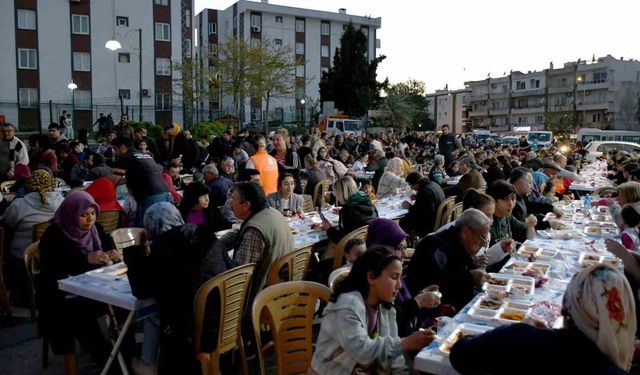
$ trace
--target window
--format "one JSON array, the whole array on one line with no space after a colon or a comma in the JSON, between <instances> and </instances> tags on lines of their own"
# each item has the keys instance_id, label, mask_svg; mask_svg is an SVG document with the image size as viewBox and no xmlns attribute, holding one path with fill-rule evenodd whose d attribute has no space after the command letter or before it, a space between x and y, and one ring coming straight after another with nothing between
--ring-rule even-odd
<instances>
[{"instance_id":1,"label":"window","mask_svg":"<svg viewBox=\"0 0 640 375\"><path fill-rule=\"evenodd\" d=\"M530 88L539 88L540 86L540 80L538 79L531 79L530 82Z\"/></svg>"},{"instance_id":2,"label":"window","mask_svg":"<svg viewBox=\"0 0 640 375\"><path fill-rule=\"evenodd\" d=\"M19 59L19 69L37 69L37 49L18 49Z\"/></svg>"},{"instance_id":3,"label":"window","mask_svg":"<svg viewBox=\"0 0 640 375\"><path fill-rule=\"evenodd\" d=\"M305 66L303 65L296 65L296 77L304 77L305 75Z\"/></svg>"},{"instance_id":4,"label":"window","mask_svg":"<svg viewBox=\"0 0 640 375\"><path fill-rule=\"evenodd\" d=\"M81 15L73 14L72 17L72 33L75 34L89 34L89 17L86 15Z\"/></svg>"},{"instance_id":5,"label":"window","mask_svg":"<svg viewBox=\"0 0 640 375\"><path fill-rule=\"evenodd\" d=\"M536 115L536 123L539 124L545 123L544 122L544 117L542 115L538 115L537 117Z\"/></svg>"},{"instance_id":6,"label":"window","mask_svg":"<svg viewBox=\"0 0 640 375\"><path fill-rule=\"evenodd\" d=\"M74 95L75 103L75 107L78 108L91 108L91 91L89 90L81 90L75 89L73 95Z\"/></svg>"},{"instance_id":7,"label":"window","mask_svg":"<svg viewBox=\"0 0 640 375\"><path fill-rule=\"evenodd\" d=\"M275 16L275 23L283 23L283 17L281 16Z\"/></svg>"},{"instance_id":8,"label":"window","mask_svg":"<svg viewBox=\"0 0 640 375\"><path fill-rule=\"evenodd\" d=\"M254 121L261 121L262 119L262 109L259 107L252 107L251 110L251 120Z\"/></svg>"},{"instance_id":9,"label":"window","mask_svg":"<svg viewBox=\"0 0 640 375\"><path fill-rule=\"evenodd\" d=\"M161 5L168 6L169 4L169 0L154 0L154 3L157 5Z\"/></svg>"},{"instance_id":10,"label":"window","mask_svg":"<svg viewBox=\"0 0 640 375\"><path fill-rule=\"evenodd\" d=\"M299 55L304 55L305 51L305 45L306 44L297 42L296 45L295 49L295 53Z\"/></svg>"},{"instance_id":11,"label":"window","mask_svg":"<svg viewBox=\"0 0 640 375\"><path fill-rule=\"evenodd\" d=\"M130 63L130 54L128 53L118 53L118 62L121 63Z\"/></svg>"},{"instance_id":12,"label":"window","mask_svg":"<svg viewBox=\"0 0 640 375\"><path fill-rule=\"evenodd\" d=\"M183 54L185 57L190 58L192 55L192 43L191 39L183 39Z\"/></svg>"},{"instance_id":13,"label":"window","mask_svg":"<svg viewBox=\"0 0 640 375\"><path fill-rule=\"evenodd\" d=\"M130 89L120 89L119 88L118 93L119 98L126 99L130 99L131 97L131 93Z\"/></svg>"},{"instance_id":14,"label":"window","mask_svg":"<svg viewBox=\"0 0 640 375\"><path fill-rule=\"evenodd\" d=\"M218 55L218 45L214 43L213 43L209 45L209 52L213 57L217 57Z\"/></svg>"},{"instance_id":15,"label":"window","mask_svg":"<svg viewBox=\"0 0 640 375\"><path fill-rule=\"evenodd\" d=\"M321 35L330 35L330 23L328 22L322 22L321 25Z\"/></svg>"},{"instance_id":16,"label":"window","mask_svg":"<svg viewBox=\"0 0 640 375\"><path fill-rule=\"evenodd\" d=\"M171 94L169 93L157 93L156 96L156 110L170 110L171 108Z\"/></svg>"},{"instance_id":17,"label":"window","mask_svg":"<svg viewBox=\"0 0 640 375\"><path fill-rule=\"evenodd\" d=\"M595 72L593 76L593 83L599 83L606 82L607 80L607 72Z\"/></svg>"},{"instance_id":18,"label":"window","mask_svg":"<svg viewBox=\"0 0 640 375\"><path fill-rule=\"evenodd\" d=\"M296 19L295 24L295 31L298 32L305 32L305 20L303 19Z\"/></svg>"},{"instance_id":19,"label":"window","mask_svg":"<svg viewBox=\"0 0 640 375\"><path fill-rule=\"evenodd\" d=\"M215 22L209 22L208 25L208 33L211 34L216 34L217 32L217 23Z\"/></svg>"},{"instance_id":20,"label":"window","mask_svg":"<svg viewBox=\"0 0 640 375\"><path fill-rule=\"evenodd\" d=\"M80 52L73 52L73 63L74 71L91 71L91 57L90 53Z\"/></svg>"},{"instance_id":21,"label":"window","mask_svg":"<svg viewBox=\"0 0 640 375\"><path fill-rule=\"evenodd\" d=\"M596 113L592 115L592 122L598 122L602 121L602 117L601 113Z\"/></svg>"},{"instance_id":22,"label":"window","mask_svg":"<svg viewBox=\"0 0 640 375\"><path fill-rule=\"evenodd\" d=\"M329 46L327 45L322 45L321 48L321 57L329 57Z\"/></svg>"},{"instance_id":23,"label":"window","mask_svg":"<svg viewBox=\"0 0 640 375\"><path fill-rule=\"evenodd\" d=\"M282 44L282 39L276 39L275 38L274 43L276 46L281 46Z\"/></svg>"},{"instance_id":24,"label":"window","mask_svg":"<svg viewBox=\"0 0 640 375\"><path fill-rule=\"evenodd\" d=\"M528 100L526 99L518 99L518 109L523 108L527 108L528 106Z\"/></svg>"},{"instance_id":25,"label":"window","mask_svg":"<svg viewBox=\"0 0 640 375\"><path fill-rule=\"evenodd\" d=\"M34 10L26 9L18 9L18 28L21 29L32 30L36 30L36 13Z\"/></svg>"},{"instance_id":26,"label":"window","mask_svg":"<svg viewBox=\"0 0 640 375\"><path fill-rule=\"evenodd\" d=\"M128 27L129 25L128 17L120 16L116 16L116 24L117 26Z\"/></svg>"},{"instance_id":27,"label":"window","mask_svg":"<svg viewBox=\"0 0 640 375\"><path fill-rule=\"evenodd\" d=\"M256 28L259 30L261 26L261 15L259 14L251 14L251 25L252 29L255 28Z\"/></svg>"},{"instance_id":28,"label":"window","mask_svg":"<svg viewBox=\"0 0 640 375\"><path fill-rule=\"evenodd\" d=\"M170 41L170 25L165 23L155 23L155 39L158 41Z\"/></svg>"},{"instance_id":29,"label":"window","mask_svg":"<svg viewBox=\"0 0 640 375\"><path fill-rule=\"evenodd\" d=\"M20 107L26 108L33 107L38 107L38 89L34 88L19 88L19 103Z\"/></svg>"},{"instance_id":30,"label":"window","mask_svg":"<svg viewBox=\"0 0 640 375\"><path fill-rule=\"evenodd\" d=\"M526 83L522 81L517 81L516 84L516 90L524 90L526 86Z\"/></svg>"},{"instance_id":31,"label":"window","mask_svg":"<svg viewBox=\"0 0 640 375\"><path fill-rule=\"evenodd\" d=\"M156 58L156 75L167 76L171 75L171 60L168 58Z\"/></svg>"}]
</instances>

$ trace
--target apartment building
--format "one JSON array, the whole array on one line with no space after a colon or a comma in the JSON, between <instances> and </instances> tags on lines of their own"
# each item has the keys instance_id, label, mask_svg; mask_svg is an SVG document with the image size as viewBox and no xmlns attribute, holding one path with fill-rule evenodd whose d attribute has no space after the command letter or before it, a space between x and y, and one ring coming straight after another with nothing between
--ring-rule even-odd
<instances>
[{"instance_id":1,"label":"apartment building","mask_svg":"<svg viewBox=\"0 0 640 375\"><path fill-rule=\"evenodd\" d=\"M520 130L542 130L545 126L545 120L550 113L562 113L575 112L580 127L614 128L619 130L636 128L640 125L636 119L635 112L640 94L640 61L617 59L609 55L588 62L582 61L564 63L562 68L554 68L552 63L548 69L524 73L515 70L502 77L465 82L465 86L472 92L468 97L469 115L472 126L490 129L497 132Z\"/></svg>"},{"instance_id":2,"label":"apartment building","mask_svg":"<svg viewBox=\"0 0 640 375\"><path fill-rule=\"evenodd\" d=\"M464 132L469 119L468 115L467 98L471 93L471 90L466 89L456 90L438 90L434 93L426 95L427 103L427 111L436 124L438 130L443 124L448 124L453 132L458 133Z\"/></svg>"},{"instance_id":3,"label":"apartment building","mask_svg":"<svg viewBox=\"0 0 640 375\"><path fill-rule=\"evenodd\" d=\"M119 0L15 0L0 2L0 46L5 56L0 63L0 113L6 117L6 121L16 124L21 131L35 131L46 128L51 121L56 121L63 109L71 112L75 129L90 128L100 113L112 113L116 122L123 108L133 121L142 118L159 124L182 123L181 93L171 84L177 75L171 68L171 63L191 58L193 7L192 0L157 0L141 1ZM117 40L122 46L114 52L104 47L107 40ZM78 87L74 91L69 88L71 81ZM142 97L142 113L140 107Z\"/></svg>"},{"instance_id":4,"label":"apartment building","mask_svg":"<svg viewBox=\"0 0 640 375\"><path fill-rule=\"evenodd\" d=\"M310 105L319 100L319 84L323 70L327 71L332 65L336 48L340 48L340 39L346 26L351 23L362 31L368 39L367 59L372 60L381 44L376 34L381 25L381 18L349 15L346 9L340 9L337 13L269 4L266 0L259 2L241 0L224 10L205 9L196 16L195 22L197 29L197 47L194 51L202 68L210 63L204 59L209 53L216 54L218 44L225 42L229 37L249 42L257 40L270 40L282 45L289 45L293 51L297 60L305 62L296 67L295 72L296 81L306 83L297 88L294 94L275 97L270 100L269 121L282 118L286 121L291 121L295 118L306 117L305 121L309 121ZM233 113L233 97L219 92L197 103L202 119L213 119L222 113ZM266 102L246 97L240 108L240 119L245 123L262 124L265 116ZM202 88L206 89L206 82L202 82Z\"/></svg>"}]
</instances>

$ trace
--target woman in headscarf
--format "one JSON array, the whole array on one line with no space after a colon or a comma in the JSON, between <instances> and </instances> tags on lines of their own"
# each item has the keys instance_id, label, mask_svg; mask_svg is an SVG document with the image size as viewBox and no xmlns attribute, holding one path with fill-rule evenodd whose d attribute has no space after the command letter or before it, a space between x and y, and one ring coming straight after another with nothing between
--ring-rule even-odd
<instances>
[{"instance_id":1,"label":"woman in headscarf","mask_svg":"<svg viewBox=\"0 0 640 375\"><path fill-rule=\"evenodd\" d=\"M183 197L179 207L183 220L187 223L197 225L205 225L209 226L211 230L215 232L230 228L231 224L226 220L216 205L211 204L209 195L211 191L207 186L199 182L193 182L185 187Z\"/></svg>"},{"instance_id":2,"label":"woman in headscarf","mask_svg":"<svg viewBox=\"0 0 640 375\"><path fill-rule=\"evenodd\" d=\"M117 200L115 187L111 179L107 177L99 177L84 190L91 195L99 206L101 211L123 211L122 207Z\"/></svg>"},{"instance_id":3,"label":"woman in headscarf","mask_svg":"<svg viewBox=\"0 0 640 375\"><path fill-rule=\"evenodd\" d=\"M13 238L11 242L10 250L12 257L17 259L22 263L24 258L24 249L33 242L33 225L45 222L52 218L56 210L63 200L63 197L58 193L54 191L54 180L51 174L44 170L36 170L27 182L27 189L28 193L22 198L18 198L14 199L5 212L3 219L7 230L13 233Z\"/></svg>"},{"instance_id":4,"label":"woman in headscarf","mask_svg":"<svg viewBox=\"0 0 640 375\"><path fill-rule=\"evenodd\" d=\"M161 328L159 370L160 374L184 374L199 373L199 367L195 354L193 342L193 302L198 289L204 281L234 266L226 253L218 243L214 232L203 227L185 223L180 211L171 203L161 202L153 205L146 211L143 221L150 245L149 263L146 267L152 272L149 280L153 295L158 301Z\"/></svg>"},{"instance_id":5,"label":"woman in headscarf","mask_svg":"<svg viewBox=\"0 0 640 375\"><path fill-rule=\"evenodd\" d=\"M492 373L497 375L504 374L538 374L551 372L561 374L628 374L633 356L636 327L636 312L632 290L624 275L610 266L603 264L598 264L584 269L573 277L564 294L562 312L565 319L564 329L537 328L523 323L501 326L481 335L461 337L451 349L450 358L452 366L462 374ZM522 366L522 356L524 352L528 358L536 359ZM500 358L493 360L486 360L499 352Z\"/></svg>"},{"instance_id":6,"label":"woman in headscarf","mask_svg":"<svg viewBox=\"0 0 640 375\"><path fill-rule=\"evenodd\" d=\"M83 273L106 265L111 261L116 262L120 260L120 255L115 250L111 239L95 221L100 209L94 199L87 192L77 191L69 194L56 211L39 244L40 260L39 289L40 306L39 323L43 336L48 339L54 353L60 355L74 355L76 338L84 345L89 348L95 361L102 364L109 352L109 346L101 332L96 317L105 313L105 305L79 297L69 298L66 293L58 289L58 280Z\"/></svg>"}]
</instances>

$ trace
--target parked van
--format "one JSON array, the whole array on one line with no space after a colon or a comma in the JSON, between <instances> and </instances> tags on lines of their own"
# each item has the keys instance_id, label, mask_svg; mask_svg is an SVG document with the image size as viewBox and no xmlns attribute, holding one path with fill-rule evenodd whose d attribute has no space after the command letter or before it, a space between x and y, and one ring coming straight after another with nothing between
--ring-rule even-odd
<instances>
[{"instance_id":1,"label":"parked van","mask_svg":"<svg viewBox=\"0 0 640 375\"><path fill-rule=\"evenodd\" d=\"M535 140L539 146L543 147L547 147L552 145L554 141L553 134L551 131L529 131L527 135L527 139L529 144L533 144Z\"/></svg>"},{"instance_id":2,"label":"parked van","mask_svg":"<svg viewBox=\"0 0 640 375\"><path fill-rule=\"evenodd\" d=\"M364 126L362 120L352 119L344 115L334 115L332 116L327 116L323 117L319 125L319 129L325 132L329 135L342 135L347 136L352 134L356 136L361 136L364 131Z\"/></svg>"}]
</instances>

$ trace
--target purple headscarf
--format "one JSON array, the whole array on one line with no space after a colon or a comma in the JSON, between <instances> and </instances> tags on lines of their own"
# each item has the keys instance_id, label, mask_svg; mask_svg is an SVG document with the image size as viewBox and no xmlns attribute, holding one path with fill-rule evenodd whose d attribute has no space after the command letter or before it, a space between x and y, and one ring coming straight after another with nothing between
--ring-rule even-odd
<instances>
[{"instance_id":1,"label":"purple headscarf","mask_svg":"<svg viewBox=\"0 0 640 375\"><path fill-rule=\"evenodd\" d=\"M86 212L90 208L94 208L96 215L100 212L99 207L91 195L83 191L76 191L68 194L56 211L51 221L59 226L85 255L94 251L101 250L101 242L96 227L92 226L90 230L84 230L79 227L79 216Z\"/></svg>"}]
</instances>

